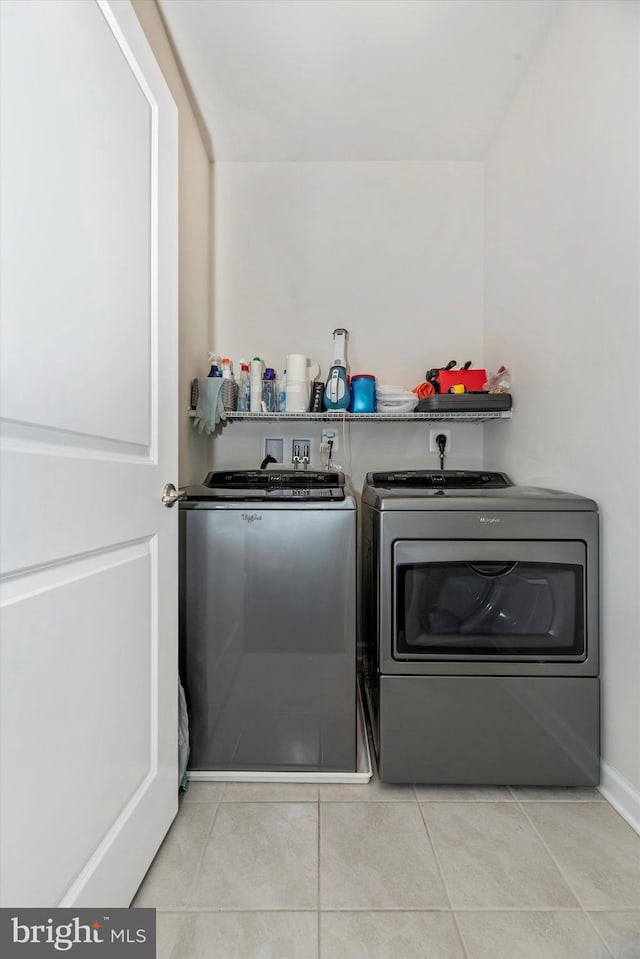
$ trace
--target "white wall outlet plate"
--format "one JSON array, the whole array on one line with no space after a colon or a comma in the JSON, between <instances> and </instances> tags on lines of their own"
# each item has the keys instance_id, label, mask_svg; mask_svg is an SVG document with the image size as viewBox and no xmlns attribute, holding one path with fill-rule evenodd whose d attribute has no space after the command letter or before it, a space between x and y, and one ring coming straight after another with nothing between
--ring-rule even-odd
<instances>
[{"instance_id":1,"label":"white wall outlet plate","mask_svg":"<svg viewBox=\"0 0 640 959\"><path fill-rule=\"evenodd\" d=\"M442 434L446 437L446 442L445 453L451 453L451 429L430 428L429 433L429 452L439 453L440 451L437 442L437 437Z\"/></svg>"},{"instance_id":2,"label":"white wall outlet plate","mask_svg":"<svg viewBox=\"0 0 640 959\"><path fill-rule=\"evenodd\" d=\"M291 449L291 460L294 466L301 464L304 466L309 466L311 459L311 439L293 439Z\"/></svg>"},{"instance_id":3,"label":"white wall outlet plate","mask_svg":"<svg viewBox=\"0 0 640 959\"><path fill-rule=\"evenodd\" d=\"M263 450L263 459L270 455L274 457L276 463L280 464L284 464L284 438L277 438L271 437L264 439Z\"/></svg>"},{"instance_id":4,"label":"white wall outlet plate","mask_svg":"<svg viewBox=\"0 0 640 959\"><path fill-rule=\"evenodd\" d=\"M329 444L329 440L333 440L332 453L336 453L339 448L339 433L337 429L331 428L323 428L321 434L321 447L328 452Z\"/></svg>"}]
</instances>

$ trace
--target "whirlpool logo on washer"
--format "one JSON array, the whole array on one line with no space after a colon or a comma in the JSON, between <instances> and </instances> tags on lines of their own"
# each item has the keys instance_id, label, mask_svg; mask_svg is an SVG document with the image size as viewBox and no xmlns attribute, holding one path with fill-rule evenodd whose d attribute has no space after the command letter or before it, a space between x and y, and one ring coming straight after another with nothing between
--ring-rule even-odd
<instances>
[{"instance_id":1,"label":"whirlpool logo on washer","mask_svg":"<svg viewBox=\"0 0 640 959\"><path fill-rule=\"evenodd\" d=\"M479 522L485 524L497 524L501 522L501 518L497 516L489 516L481 515L479 518Z\"/></svg>"},{"instance_id":2,"label":"whirlpool logo on washer","mask_svg":"<svg viewBox=\"0 0 640 959\"><path fill-rule=\"evenodd\" d=\"M254 523L254 522L262 520L262 515L257 513L242 513L241 516L242 520L250 524Z\"/></svg>"}]
</instances>

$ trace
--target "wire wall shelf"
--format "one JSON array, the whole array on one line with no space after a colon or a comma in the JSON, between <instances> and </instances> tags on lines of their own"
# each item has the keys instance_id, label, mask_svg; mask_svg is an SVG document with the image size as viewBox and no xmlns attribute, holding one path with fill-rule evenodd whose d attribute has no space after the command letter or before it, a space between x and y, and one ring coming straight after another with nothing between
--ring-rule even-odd
<instances>
[{"instance_id":1,"label":"wire wall shelf","mask_svg":"<svg viewBox=\"0 0 640 959\"><path fill-rule=\"evenodd\" d=\"M227 421L294 421L317 422L361 422L365 421L386 422L448 421L478 423L499 419L509 419L512 415L510 411L467 411L439 412L435 411L423 413L349 413L324 411L316 413L294 412L275 413L269 412L249 412L227 411ZM189 415L194 416L195 412L191 410Z\"/></svg>"}]
</instances>

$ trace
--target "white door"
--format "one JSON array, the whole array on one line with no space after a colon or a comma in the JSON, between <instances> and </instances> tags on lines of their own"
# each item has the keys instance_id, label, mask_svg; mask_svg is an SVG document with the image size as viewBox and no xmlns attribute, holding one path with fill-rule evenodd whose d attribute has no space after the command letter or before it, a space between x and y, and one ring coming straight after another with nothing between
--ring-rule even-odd
<instances>
[{"instance_id":1,"label":"white door","mask_svg":"<svg viewBox=\"0 0 640 959\"><path fill-rule=\"evenodd\" d=\"M128 0L3 0L1 7L1 315L2 319L1 602L2 906L128 905L176 811L177 805L177 512L160 504L163 485L177 478L177 111Z\"/></svg>"}]
</instances>

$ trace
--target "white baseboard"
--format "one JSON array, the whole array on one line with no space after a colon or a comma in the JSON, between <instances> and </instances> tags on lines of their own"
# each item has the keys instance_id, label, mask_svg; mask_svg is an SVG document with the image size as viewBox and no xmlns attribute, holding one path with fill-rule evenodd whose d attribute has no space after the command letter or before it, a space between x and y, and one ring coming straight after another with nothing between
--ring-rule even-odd
<instances>
[{"instance_id":1,"label":"white baseboard","mask_svg":"<svg viewBox=\"0 0 640 959\"><path fill-rule=\"evenodd\" d=\"M605 762L601 761L601 781L599 790L604 797L629 824L636 832L640 835L640 792L624 777Z\"/></svg>"}]
</instances>

